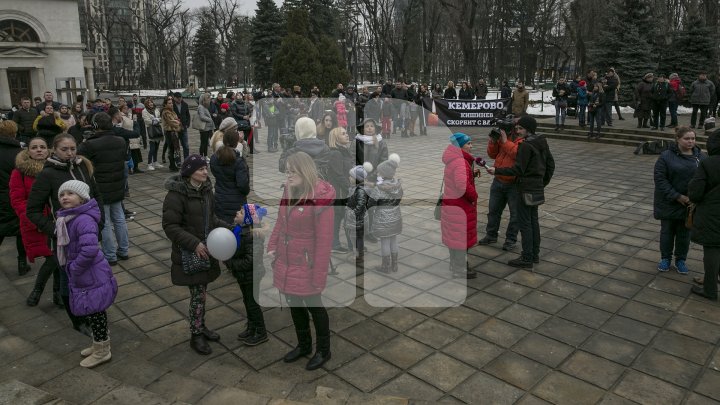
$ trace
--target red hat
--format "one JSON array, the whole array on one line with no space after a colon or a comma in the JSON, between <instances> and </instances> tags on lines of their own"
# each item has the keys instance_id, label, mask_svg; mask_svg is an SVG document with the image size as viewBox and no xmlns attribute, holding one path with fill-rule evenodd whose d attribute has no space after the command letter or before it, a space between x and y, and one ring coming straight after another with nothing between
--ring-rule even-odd
<instances>
[{"instance_id":1,"label":"red hat","mask_svg":"<svg viewBox=\"0 0 720 405\"><path fill-rule=\"evenodd\" d=\"M582 80L579 83L579 84L581 87L585 87L586 85L586 81Z\"/></svg>"},{"instance_id":2,"label":"red hat","mask_svg":"<svg viewBox=\"0 0 720 405\"><path fill-rule=\"evenodd\" d=\"M229 108L229 104L227 103L222 103L220 107L222 109L228 110Z\"/></svg>"}]
</instances>

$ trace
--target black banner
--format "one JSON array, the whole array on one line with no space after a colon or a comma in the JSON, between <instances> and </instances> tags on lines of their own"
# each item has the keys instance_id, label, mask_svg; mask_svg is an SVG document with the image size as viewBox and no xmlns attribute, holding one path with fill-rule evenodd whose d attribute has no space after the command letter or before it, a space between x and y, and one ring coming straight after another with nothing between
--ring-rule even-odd
<instances>
[{"instance_id":1,"label":"black banner","mask_svg":"<svg viewBox=\"0 0 720 405\"><path fill-rule=\"evenodd\" d=\"M510 99L478 100L468 100L434 99L426 96L423 100L424 108L437 114L439 121L443 122L447 127L486 127L493 126L492 122L494 118L502 117L505 113Z\"/></svg>"}]
</instances>

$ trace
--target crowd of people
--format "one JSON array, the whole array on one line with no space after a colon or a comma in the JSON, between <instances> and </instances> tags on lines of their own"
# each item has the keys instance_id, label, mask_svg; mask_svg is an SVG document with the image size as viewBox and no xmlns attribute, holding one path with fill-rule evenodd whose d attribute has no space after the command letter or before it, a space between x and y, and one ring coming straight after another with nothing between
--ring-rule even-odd
<instances>
[{"instance_id":1,"label":"crowd of people","mask_svg":"<svg viewBox=\"0 0 720 405\"><path fill-rule=\"evenodd\" d=\"M269 341L264 315L258 302L259 284L269 263L274 284L290 308L298 345L282 358L289 364L313 353L310 319L315 330L315 352L304 367L314 371L331 359L329 317L323 302L332 253L347 253L359 272L365 271L366 243L378 243L381 264L373 270L386 275L399 271L398 236L403 233L401 157L391 151L386 139L399 131L402 137L428 134L422 97L481 99L487 96L487 86L481 81L474 89L466 82L457 93L452 82L445 88L386 83L372 92L365 87L360 94L339 84L329 103L314 88L309 99L302 99L296 86L290 95L276 84L269 94L200 95L195 119L180 93L171 93L161 99L101 100L71 108L54 103L52 93L46 92L43 102L33 107L27 97L11 120L0 121L0 237L16 236L19 276L29 272L28 260L44 259L26 305L37 305L52 275L54 304L65 309L74 328L92 338L92 345L83 351L83 367L93 367L111 359L107 312L119 289L111 268L131 256L127 222L132 216L124 207L130 174L143 173L141 148L148 149L146 171L169 167L161 227L172 244L170 276L174 285L188 287L190 298L188 312L191 349L207 356L221 336L204 324L208 284L220 277L221 263L208 252L208 236L215 227L231 230L238 244L234 254L222 264L236 277L247 315L246 329L236 337L249 347ZM472 155L473 139L460 131L451 135L442 156L444 172L436 214L449 255L448 278L473 279L478 273L467 265L469 248L497 243L502 212L508 207L510 220L502 249L513 251L521 233L521 254L507 264L528 270L541 261L538 207L545 202L544 190L554 176L555 162L545 137L536 133L537 121L525 113L528 102L527 89L519 82L513 92L505 82L500 96L512 98L509 109L517 115L511 132L487 140L487 154L495 161L492 166ZM709 158L697 149L693 128L679 127L674 147L662 154L655 167L655 217L661 220L660 271L669 271L673 254L678 273L688 274L686 260L691 237L705 248L705 277L692 292L716 300L720 253L718 249L718 171L716 158L720 153L720 132L714 132L708 140ZM267 209L249 201L251 191L252 154L258 154L258 127L267 126L267 152L279 152L278 168L285 176L276 223L263 222ZM586 117L611 125L607 115L616 101L592 96L617 91L612 70L599 82L593 74L569 84L559 82L554 93L559 106L562 99L586 91L587 99L598 103ZM484 172L493 176L485 236L478 241L476 180ZM190 152L188 128L200 131L199 153ZM696 218L691 233L685 225L687 206L695 205ZM690 96L704 86L702 77L691 87ZM557 113L558 129L564 125L565 114ZM660 114L654 123L665 122Z\"/></svg>"}]
</instances>

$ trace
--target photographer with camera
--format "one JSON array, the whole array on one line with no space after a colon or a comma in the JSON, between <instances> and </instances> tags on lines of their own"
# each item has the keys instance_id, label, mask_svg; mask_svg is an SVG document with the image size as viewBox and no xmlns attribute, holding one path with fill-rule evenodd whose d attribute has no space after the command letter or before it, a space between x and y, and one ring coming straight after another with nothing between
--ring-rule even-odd
<instances>
[{"instance_id":1,"label":"photographer with camera","mask_svg":"<svg viewBox=\"0 0 720 405\"><path fill-rule=\"evenodd\" d=\"M485 236L477 243L481 245L487 245L497 242L502 214L507 204L510 214L510 218L505 237L505 242L501 249L508 251L515 248L519 229L517 218L518 191L515 185L516 176L495 176L491 185L488 206L489 210ZM514 116L510 115L504 119L495 121L497 127L491 130L487 147L487 156L494 160L495 168L509 168L514 166L519 145L523 142L522 138L516 140L515 123Z\"/></svg>"},{"instance_id":2,"label":"photographer with camera","mask_svg":"<svg viewBox=\"0 0 720 405\"><path fill-rule=\"evenodd\" d=\"M532 269L534 263L539 263L540 239L540 233L538 213L538 206L545 202L544 189L549 183L554 173L555 163L545 137L534 133L537 127L537 123L535 119L529 116L521 116L516 125L516 130L518 137L524 140L518 147L516 159L513 167L488 167L487 172L492 175L516 176L516 185L519 198L516 206L518 224L522 235L522 253L520 257L509 261L509 266Z\"/></svg>"},{"instance_id":3,"label":"photographer with camera","mask_svg":"<svg viewBox=\"0 0 720 405\"><path fill-rule=\"evenodd\" d=\"M555 109L555 123L556 125L555 130L565 129L565 121L567 113L568 103L571 90L569 85L566 82L565 78L561 77L553 89L552 95L555 99L554 103Z\"/></svg>"}]
</instances>

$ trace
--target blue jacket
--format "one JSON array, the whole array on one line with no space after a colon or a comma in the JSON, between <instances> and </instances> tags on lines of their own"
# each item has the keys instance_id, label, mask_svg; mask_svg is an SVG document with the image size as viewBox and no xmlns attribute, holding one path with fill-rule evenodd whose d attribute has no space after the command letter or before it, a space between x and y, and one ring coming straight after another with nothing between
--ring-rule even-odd
<instances>
[{"instance_id":1,"label":"blue jacket","mask_svg":"<svg viewBox=\"0 0 720 405\"><path fill-rule=\"evenodd\" d=\"M219 160L217 153L212 156L210 162L210 168L212 173L215 178L215 191L214 196L215 204L215 215L221 220L229 223L233 222L236 213L247 201L247 196L250 191L250 183L248 165L236 150L236 156L235 163L231 165L223 165Z\"/></svg>"},{"instance_id":2,"label":"blue jacket","mask_svg":"<svg viewBox=\"0 0 720 405\"><path fill-rule=\"evenodd\" d=\"M675 200L680 196L688 194L688 185L701 161L706 157L697 146L693 150L692 155L682 155L676 143L672 143L669 149L662 153L656 162L654 170L654 181L655 185L654 198L654 219L679 220L684 219L687 214L687 207Z\"/></svg>"},{"instance_id":3,"label":"blue jacket","mask_svg":"<svg viewBox=\"0 0 720 405\"><path fill-rule=\"evenodd\" d=\"M72 313L77 316L83 316L104 311L112 304L116 296L118 287L110 266L99 247L98 241L99 225L102 216L96 199L92 199L77 208L62 209L57 212L57 217L66 217L70 215L76 215L66 225L69 238L69 243L64 249L66 260L65 270L67 274L70 293L70 308Z\"/></svg>"}]
</instances>

